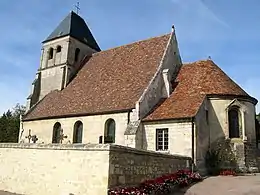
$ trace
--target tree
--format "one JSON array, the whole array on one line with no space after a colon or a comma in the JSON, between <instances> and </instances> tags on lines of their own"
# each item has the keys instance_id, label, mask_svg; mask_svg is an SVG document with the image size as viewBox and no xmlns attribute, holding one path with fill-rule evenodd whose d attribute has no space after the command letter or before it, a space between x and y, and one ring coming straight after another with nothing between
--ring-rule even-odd
<instances>
[{"instance_id":1,"label":"tree","mask_svg":"<svg viewBox=\"0 0 260 195\"><path fill-rule=\"evenodd\" d=\"M18 104L11 110L13 111L7 110L0 118L0 142L10 142L17 143L18 141L19 132L20 124L20 115L25 113L25 107L19 104Z\"/></svg>"},{"instance_id":2,"label":"tree","mask_svg":"<svg viewBox=\"0 0 260 195\"><path fill-rule=\"evenodd\" d=\"M260 113L256 115L256 119L260 122Z\"/></svg>"}]
</instances>

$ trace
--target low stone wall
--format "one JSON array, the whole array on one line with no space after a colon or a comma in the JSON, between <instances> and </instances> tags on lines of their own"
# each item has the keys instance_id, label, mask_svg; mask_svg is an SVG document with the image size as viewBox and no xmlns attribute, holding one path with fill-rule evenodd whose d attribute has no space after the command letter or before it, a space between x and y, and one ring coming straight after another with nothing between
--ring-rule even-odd
<instances>
[{"instance_id":1,"label":"low stone wall","mask_svg":"<svg viewBox=\"0 0 260 195\"><path fill-rule=\"evenodd\" d=\"M63 145L43 144L0 144L0 190L29 195L93 195L107 195L107 188L124 185L125 186L134 185L146 179L153 178L168 173L174 172L175 170L185 168L190 165L190 158L146 151L142 151L122 146L112 145L88 144Z\"/></svg>"},{"instance_id":2,"label":"low stone wall","mask_svg":"<svg viewBox=\"0 0 260 195\"><path fill-rule=\"evenodd\" d=\"M103 195L107 194L108 175L109 163L109 145L95 145L91 144L83 145L52 145L30 144L0 144L0 190L3 190L20 194L31 195L95 195Z\"/></svg>"},{"instance_id":3,"label":"low stone wall","mask_svg":"<svg viewBox=\"0 0 260 195\"><path fill-rule=\"evenodd\" d=\"M112 145L110 148L109 161L109 180L108 187L112 188L116 186L133 186L147 179L152 179L161 176L165 174L172 173L178 170L190 168L191 164L191 158L177 155L172 155L164 153L160 153L156 152L139 150L132 148L128 148L121 146Z\"/></svg>"}]
</instances>

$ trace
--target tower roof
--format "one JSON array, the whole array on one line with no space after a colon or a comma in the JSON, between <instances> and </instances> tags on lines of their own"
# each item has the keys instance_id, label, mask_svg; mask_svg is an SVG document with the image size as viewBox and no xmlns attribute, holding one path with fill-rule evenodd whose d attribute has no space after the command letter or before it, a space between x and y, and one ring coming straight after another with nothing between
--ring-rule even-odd
<instances>
[{"instance_id":1,"label":"tower roof","mask_svg":"<svg viewBox=\"0 0 260 195\"><path fill-rule=\"evenodd\" d=\"M86 44L93 49L100 51L100 49L91 32L84 20L84 19L79 16L75 12L71 11L56 28L43 42L43 43L59 38L63 37L68 35Z\"/></svg>"}]
</instances>

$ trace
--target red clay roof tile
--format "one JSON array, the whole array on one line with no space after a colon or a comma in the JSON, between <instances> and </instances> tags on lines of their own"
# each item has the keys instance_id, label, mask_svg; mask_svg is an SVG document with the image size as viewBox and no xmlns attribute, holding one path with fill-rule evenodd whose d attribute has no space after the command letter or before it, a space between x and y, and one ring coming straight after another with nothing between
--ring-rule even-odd
<instances>
[{"instance_id":1,"label":"red clay roof tile","mask_svg":"<svg viewBox=\"0 0 260 195\"><path fill-rule=\"evenodd\" d=\"M174 82L177 86L169 97L162 103L155 108L143 121L145 121L171 119L192 117L195 116L204 99L206 95L227 95L242 96L251 97L230 78L215 64L210 60L206 60L202 61L198 61L193 63L183 65L178 75L176 80Z\"/></svg>"},{"instance_id":2,"label":"red clay roof tile","mask_svg":"<svg viewBox=\"0 0 260 195\"><path fill-rule=\"evenodd\" d=\"M120 110L124 110L134 108L136 103L144 90L155 73L161 61L169 39L171 34L161 36L146 40L100 52L94 54L90 59L83 67L78 74L66 88L61 91L54 91L49 94L25 115L23 120L29 120L54 117L74 115L99 113Z\"/></svg>"}]
</instances>

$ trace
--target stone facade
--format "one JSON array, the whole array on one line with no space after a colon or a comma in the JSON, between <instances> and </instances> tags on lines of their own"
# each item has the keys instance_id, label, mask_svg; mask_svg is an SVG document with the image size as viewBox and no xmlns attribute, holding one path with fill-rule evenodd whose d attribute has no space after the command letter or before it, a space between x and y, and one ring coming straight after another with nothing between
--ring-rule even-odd
<instances>
[{"instance_id":1,"label":"stone facade","mask_svg":"<svg viewBox=\"0 0 260 195\"><path fill-rule=\"evenodd\" d=\"M113 145L89 144L64 145L26 144L0 144L0 168L1 176L0 189L21 194L36 195L72 195L95 195L93 194L103 195L107 195L107 189L115 186L126 185L135 185L144 180L159 176L163 174L170 173L181 168L189 168L190 164L190 158L144 151Z\"/></svg>"},{"instance_id":2,"label":"stone facade","mask_svg":"<svg viewBox=\"0 0 260 195\"><path fill-rule=\"evenodd\" d=\"M99 137L104 135L105 124L108 119L114 119L116 124L116 130L115 143L121 145L127 146L135 148L156 151L156 129L160 129L167 128L169 132L169 147L167 151L160 151L160 152L194 157L194 162L199 170L204 173L205 171L205 156L211 145L214 145L218 140L223 138L228 139L229 135L227 108L233 104L238 105L237 100L231 99L212 98L208 99L206 98L203 102L193 121L192 119L186 120L175 120L152 122L140 122L142 121L132 122L135 114L132 112L119 113L98 115L45 120L27 121L23 122L23 132L20 136L20 141L27 142L29 141L24 137L27 136L30 128L32 134L38 137L38 143L52 143L53 126L57 122L61 123L63 133L69 137L62 142L65 143L72 143L74 126L77 121L83 122L83 143L99 143ZM239 168L247 167L251 170L256 169L256 160L255 156L256 148L255 128L253 124L255 108L253 104L244 100L239 100L239 104L244 111L241 124L243 124L241 132L242 136L240 140L235 139L231 140L233 149L237 155ZM194 136L192 139L192 125L194 122ZM193 139L194 145L191 144Z\"/></svg>"},{"instance_id":3,"label":"stone facade","mask_svg":"<svg viewBox=\"0 0 260 195\"><path fill-rule=\"evenodd\" d=\"M60 90L64 88L68 83L73 75L77 72L80 63L85 56L89 56L96 51L79 41L74 38L69 36L64 37L60 38L49 41L43 44L39 70L36 74L36 78L32 84L30 97L28 97L27 106L27 111L35 104L43 98L47 94L54 90ZM75 55L76 49L79 49L78 61L75 61ZM50 59L50 53L52 49L52 56ZM57 50L60 46L60 51Z\"/></svg>"},{"instance_id":4,"label":"stone facade","mask_svg":"<svg viewBox=\"0 0 260 195\"><path fill-rule=\"evenodd\" d=\"M191 160L189 157L174 155L164 154L153 152L147 151L143 151L130 148L126 148L121 146L111 146L109 156L109 165L110 163L109 172L109 181L108 185L110 189L117 186L133 186L145 180L155 178L168 173L172 173L178 170L183 169L189 169L191 165Z\"/></svg>"},{"instance_id":5,"label":"stone facade","mask_svg":"<svg viewBox=\"0 0 260 195\"><path fill-rule=\"evenodd\" d=\"M125 145L125 140L124 133L126 128L131 116L127 111L123 113L119 113L98 115L89 116L75 117L55 119L40 120L32 121L27 121L23 122L22 129L24 129L20 131L20 138L19 142L23 142L27 143L29 141L24 137L28 135L30 129L32 135L37 135L38 139L37 143L46 143L44 144L52 143L53 130L55 123L60 122L63 132L67 137L62 143L72 143L73 137L74 126L77 121L81 121L83 124L83 134L82 143L92 143L96 144L99 143L99 137L104 136L105 124L108 119L113 119L116 125L115 130L115 143L121 145Z\"/></svg>"},{"instance_id":6,"label":"stone facade","mask_svg":"<svg viewBox=\"0 0 260 195\"><path fill-rule=\"evenodd\" d=\"M207 103L209 102L205 98L194 120L195 125L194 140L195 145L194 147L195 149L194 156L197 169L203 174L206 173L206 169L205 158L209 148L210 143L209 142L209 132L210 134L209 121L210 119L208 115L208 110Z\"/></svg>"},{"instance_id":7,"label":"stone facade","mask_svg":"<svg viewBox=\"0 0 260 195\"><path fill-rule=\"evenodd\" d=\"M187 156L191 157L192 147L192 124L189 120L188 122L182 121L162 121L158 122L150 122L144 123L143 130L143 148L149 150L156 151L156 131L157 129L161 129L168 128L169 145L169 149L166 151L162 151L160 152L167 153L181 155Z\"/></svg>"},{"instance_id":8,"label":"stone facade","mask_svg":"<svg viewBox=\"0 0 260 195\"><path fill-rule=\"evenodd\" d=\"M238 166L242 169L248 169L252 171L257 171L256 152L255 114L255 108L254 104L244 99L220 98L210 98L208 103L209 117L209 130L210 134L209 138L211 144L214 144L217 140L222 138L229 139L228 109L232 106L237 106L241 114L240 123L240 138L234 138L230 140L238 161Z\"/></svg>"},{"instance_id":9,"label":"stone facade","mask_svg":"<svg viewBox=\"0 0 260 195\"><path fill-rule=\"evenodd\" d=\"M182 65L182 63L180 55L177 41L174 29L173 27L173 30L163 57L159 67L158 67L157 71L147 87L136 104L137 119L142 119L147 113L151 111L156 104L163 98L167 98L171 92L172 88L171 83L171 81L175 79Z\"/></svg>"}]
</instances>

